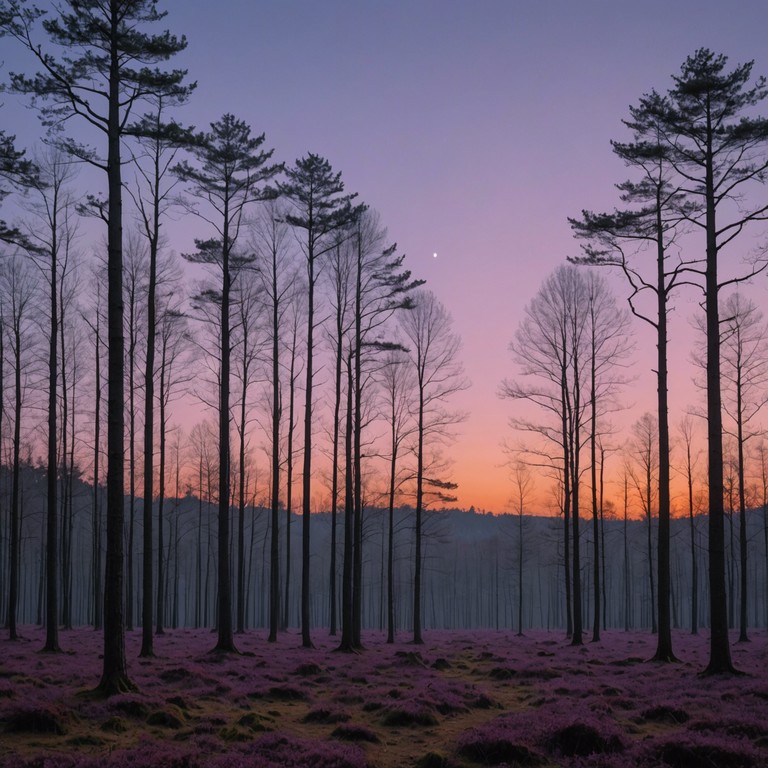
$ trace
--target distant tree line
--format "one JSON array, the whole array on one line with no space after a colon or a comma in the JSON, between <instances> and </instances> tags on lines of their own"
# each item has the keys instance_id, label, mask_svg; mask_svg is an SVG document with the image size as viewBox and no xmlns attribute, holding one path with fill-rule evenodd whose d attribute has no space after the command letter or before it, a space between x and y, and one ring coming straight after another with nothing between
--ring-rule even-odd
<instances>
[{"instance_id":1,"label":"distant tree line","mask_svg":"<svg viewBox=\"0 0 768 768\"><path fill-rule=\"evenodd\" d=\"M562 519L552 515L493 515L453 509L429 510L424 516L423 629L499 629L524 634L533 629L566 632L563 569ZM157 622L166 630L216 626L217 526L217 501L199 497L195 488L191 493L165 499L168 520L163 553L163 576L154 580L163 597ZM599 555L601 630L653 632L656 603L649 577L656 565L657 514L649 521L654 543L648 559L648 520L642 516L643 496L629 474L627 519L621 506L608 503L602 520ZM412 635L415 531L412 506L394 508L393 548L389 546L389 507L371 506L364 512L361 623L363 630ZM697 506L692 527L687 515L675 516L671 524L672 553L670 618L673 629L689 632L709 625L706 559L695 582L692 577L692 556L707 552L707 517ZM21 528L21 562L18 614L20 624L43 624L45 613L45 469L24 464L21 475L25 511ZM267 639L270 625L270 569L271 509L249 504L245 507L243 603L244 630L261 630ZM82 480L74 481L74 509L71 626L94 626L97 612L92 585L90 512L92 489ZM312 626L327 632L331 617L330 595L335 593L337 614L341 612L341 572L336 572L334 590L330 578L332 515L327 512L312 513L311 557L315 568L310 613ZM748 621L751 627L768 627L768 599L764 550L765 518L761 509L751 509L746 516L749 561L746 579L749 586ZM282 535L279 584L290 584L286 630L300 631L300 558L286 562ZM582 618L585 627L594 613L592 526L584 526L581 536L583 597ZM729 512L731 534L727 549L729 597L738 598L741 583L738 511ZM293 552L301 550L300 510L292 514L291 536ZM230 570L236 604L239 596L235 539L231 546ZM729 602L729 627L737 630L740 623L737 598ZM7 469L0 474L0 484L8 496L10 475ZM137 571L131 588L140 597L142 582ZM391 583L386 570L391 551L395 577ZM0 610L7 610L7 592L0 595ZM694 614L693 590L702 609ZM237 519L238 508L233 506L230 517ZM293 578L285 579L287 566ZM281 507L281 532L285 510Z\"/></svg>"}]
</instances>

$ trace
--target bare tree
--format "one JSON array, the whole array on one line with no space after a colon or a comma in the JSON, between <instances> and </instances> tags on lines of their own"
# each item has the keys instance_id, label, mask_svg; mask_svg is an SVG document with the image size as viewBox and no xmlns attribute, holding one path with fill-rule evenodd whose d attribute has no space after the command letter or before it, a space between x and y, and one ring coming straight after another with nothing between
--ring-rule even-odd
<instances>
[{"instance_id":1,"label":"bare tree","mask_svg":"<svg viewBox=\"0 0 768 768\"><path fill-rule=\"evenodd\" d=\"M694 450L694 423L691 416L687 415L678 426L685 453L685 459L684 470L686 481L690 539L691 567L691 634L698 634L698 622L699 618L698 601L698 567L695 520L694 515L694 472L698 455Z\"/></svg>"},{"instance_id":2,"label":"bare tree","mask_svg":"<svg viewBox=\"0 0 768 768\"><path fill-rule=\"evenodd\" d=\"M452 396L469 386L459 356L461 345L460 337L451 329L451 316L432 292L420 288L412 295L413 309L400 315L400 325L408 350L409 362L414 374L416 413L415 481L416 488L413 615L413 643L422 644L422 545L425 485L441 494L443 488L449 490L456 486L436 476L425 476L428 452L450 436L451 428L463 418L462 414L447 409L445 404Z\"/></svg>"},{"instance_id":3,"label":"bare tree","mask_svg":"<svg viewBox=\"0 0 768 768\"><path fill-rule=\"evenodd\" d=\"M57 569L58 565L58 495L57 491L59 426L57 422L59 375L58 347L60 316L60 292L73 262L72 251L76 234L76 224L74 220L74 200L68 186L74 175L73 167L62 153L51 148L37 162L37 173L31 185L38 199L32 208L35 223L28 228L28 241L33 247L28 251L40 268L47 283L50 312L48 320L48 399L46 497L46 640L43 650L47 652L59 652L58 634L59 610Z\"/></svg>"},{"instance_id":4,"label":"bare tree","mask_svg":"<svg viewBox=\"0 0 768 768\"><path fill-rule=\"evenodd\" d=\"M517 515L517 555L518 577L518 629L517 636L523 636L523 599L524 589L523 584L524 562L524 515L531 495L533 484L533 479L530 468L523 462L518 460L514 464L512 470L513 502Z\"/></svg>"},{"instance_id":5,"label":"bare tree","mask_svg":"<svg viewBox=\"0 0 768 768\"><path fill-rule=\"evenodd\" d=\"M629 465L629 472L647 522L647 560L648 564L649 592L651 603L651 627L654 635L658 630L656 607L655 601L656 597L653 561L653 525L654 509L657 503L657 480L659 468L658 447L658 424L653 414L645 413L632 426L633 435L629 448L631 456L637 466L637 471L633 465Z\"/></svg>"},{"instance_id":6,"label":"bare tree","mask_svg":"<svg viewBox=\"0 0 768 768\"><path fill-rule=\"evenodd\" d=\"M554 472L563 484L562 505L564 519L566 612L572 619L567 624L572 643L578 645L583 642L581 581L580 516L582 473L581 453L587 439L591 447L593 528L598 515L596 469L596 451L599 419L615 404L615 393L623 378L619 374L628 349L625 313L619 311L605 283L594 273L584 274L574 266L561 266L547 279L526 309L526 315L509 346L522 374L519 378L502 382L501 396L533 404L537 414L512 418L512 426L534 439L525 446L526 461ZM572 527L573 552L570 564L569 527ZM600 583L598 570L594 579Z\"/></svg>"},{"instance_id":7,"label":"bare tree","mask_svg":"<svg viewBox=\"0 0 768 768\"><path fill-rule=\"evenodd\" d=\"M729 432L735 440L739 515L740 605L739 642L748 642L747 624L748 590L746 512L747 508L745 466L749 441L764 434L762 428L756 421L768 399L766 388L768 381L768 328L763 318L763 314L753 302L738 293L733 293L723 301L720 309L721 325L721 369L723 388L723 411L728 420Z\"/></svg>"},{"instance_id":8,"label":"bare tree","mask_svg":"<svg viewBox=\"0 0 768 768\"><path fill-rule=\"evenodd\" d=\"M389 456L387 546L387 643L392 644L395 640L394 569L395 503L396 497L407 477L401 466L402 452L414 430L411 397L415 388L409 379L413 376L413 370L408 364L408 359L404 350L393 350L386 353L383 363L377 375L383 395L383 408L389 428L390 444Z\"/></svg>"}]
</instances>

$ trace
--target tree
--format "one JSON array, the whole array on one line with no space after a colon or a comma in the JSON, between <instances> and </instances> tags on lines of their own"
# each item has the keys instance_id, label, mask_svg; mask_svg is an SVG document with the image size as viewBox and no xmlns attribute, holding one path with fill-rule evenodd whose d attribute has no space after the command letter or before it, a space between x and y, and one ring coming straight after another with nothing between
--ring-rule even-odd
<instances>
[{"instance_id":1,"label":"tree","mask_svg":"<svg viewBox=\"0 0 768 768\"><path fill-rule=\"evenodd\" d=\"M619 311L614 298L604 281L592 274L587 281L588 344L590 423L589 441L593 530L593 579L594 599L593 642L598 641L600 636L600 523L601 506L598 502L598 423L608 409L619 386L625 382L618 373L631 348L628 333L628 319L625 312Z\"/></svg>"},{"instance_id":2,"label":"tree","mask_svg":"<svg viewBox=\"0 0 768 768\"><path fill-rule=\"evenodd\" d=\"M753 302L738 293L733 293L722 302L720 310L721 322L721 368L723 388L723 411L729 423L728 432L735 438L739 512L740 596L739 642L748 642L747 623L747 591L748 575L747 571L746 488L745 468L747 447L750 439L761 436L762 430L755 422L768 398L765 387L768 382L768 327L763 319L763 314Z\"/></svg>"},{"instance_id":3,"label":"tree","mask_svg":"<svg viewBox=\"0 0 768 768\"><path fill-rule=\"evenodd\" d=\"M693 475L697 457L693 452L694 440L694 427L693 420L689 414L682 421L678 427L685 451L685 473L689 521L691 564L691 634L698 634L698 568L696 534L694 515Z\"/></svg>"},{"instance_id":4,"label":"tree","mask_svg":"<svg viewBox=\"0 0 768 768\"><path fill-rule=\"evenodd\" d=\"M364 413L365 392L374 379L374 371L380 364L381 353L401 349L402 345L393 339L385 325L397 310L411 310L413 305L411 293L424 282L411 279L411 271L402 269L404 257L395 255L396 245L385 246L386 231L380 226L378 215L366 209L354 222L349 239L342 246L349 251L349 297L351 313L347 341L347 432L345 443L346 476L345 483L344 572L343 583L343 631L340 646L342 650L362 649L362 568L363 508L362 437L364 428L369 420Z\"/></svg>"},{"instance_id":5,"label":"tree","mask_svg":"<svg viewBox=\"0 0 768 768\"><path fill-rule=\"evenodd\" d=\"M186 319L180 310L180 302L170 290L167 295L159 296L158 307L160 316L157 329L160 355L158 370L159 375L158 398L159 407L158 508L158 526L157 567L158 581L156 597L156 634L162 635L164 631L165 602L164 597L165 586L164 581L166 560L164 549L164 522L163 517L166 481L166 466L168 423L168 406L175 387L190 380L190 373L179 375L176 369L184 367L179 364L187 346Z\"/></svg>"},{"instance_id":6,"label":"tree","mask_svg":"<svg viewBox=\"0 0 768 768\"><path fill-rule=\"evenodd\" d=\"M181 144L191 141L190 133L174 122L167 123L164 119L166 108L185 102L191 88L173 95L160 94L153 104L154 109L143 116L136 132L140 150L133 158L136 175L134 190L129 189L137 211L142 232L147 241L149 261L147 280L146 313L146 351L144 371L143 492L142 625L142 637L141 658L154 656L152 624L153 580L152 547L153 540L154 450L154 397L157 311L158 265L161 244L161 225L170 205L175 182L169 180L170 172Z\"/></svg>"},{"instance_id":7,"label":"tree","mask_svg":"<svg viewBox=\"0 0 768 768\"><path fill-rule=\"evenodd\" d=\"M279 527L282 417L281 358L283 323L295 276L288 260L286 241L288 229L284 221L284 213L278 201L270 201L264 205L253 226L254 248L256 253L255 276L265 296L264 303L269 319L267 338L270 344L269 360L265 362L265 375L269 388L266 397L269 402L270 488L270 572L269 595L269 642L276 642L280 621L280 556Z\"/></svg>"},{"instance_id":8,"label":"tree","mask_svg":"<svg viewBox=\"0 0 768 768\"><path fill-rule=\"evenodd\" d=\"M523 537L524 529L524 513L532 490L533 480L530 469L523 461L516 461L512 469L513 492L513 503L516 509L517 517L517 554L518 576L518 636L523 636L523 577L524 555Z\"/></svg>"},{"instance_id":9,"label":"tree","mask_svg":"<svg viewBox=\"0 0 768 768\"><path fill-rule=\"evenodd\" d=\"M59 432L57 421L59 373L58 360L59 314L59 292L70 263L70 252L76 233L74 219L74 201L66 186L73 176L72 167L61 153L53 150L43 156L38 163L38 172L30 185L36 194L37 201L33 209L36 224L29 226L28 242L33 247L28 251L38 264L47 281L50 312L48 326L48 401L47 424L46 509L46 638L43 650L47 652L58 652L58 606L58 496L57 489Z\"/></svg>"},{"instance_id":10,"label":"tree","mask_svg":"<svg viewBox=\"0 0 768 768\"><path fill-rule=\"evenodd\" d=\"M631 288L628 300L632 313L652 327L656 335L656 359L659 472L658 477L658 634L655 661L674 661L670 621L670 582L669 559L670 535L670 444L668 416L668 320L671 298L678 287L690 281L701 260L688 261L672 256L671 249L685 220L697 212L697 206L688 201L673 177L669 148L664 145L662 124L657 114L664 101L656 92L642 97L638 106L630 106L630 119L622 121L633 132L633 142L612 142L613 152L640 175L639 181L628 180L618 185L622 201L632 206L625 210L599 214L583 211L581 220L568 219L578 237L588 239L584 257L571 260L582 264L617 266L621 268ZM649 245L655 254L655 263L645 267L644 245ZM627 253L627 247L637 248L637 253Z\"/></svg>"},{"instance_id":11,"label":"tree","mask_svg":"<svg viewBox=\"0 0 768 768\"><path fill-rule=\"evenodd\" d=\"M658 446L658 423L651 413L645 412L633 425L632 430L633 434L630 447L632 457L639 467L639 473L630 464L629 471L646 518L647 526L647 547L648 575L650 588L649 592L651 603L651 625L653 635L658 631L653 561L653 510L658 497L656 490L658 486L657 480L659 469Z\"/></svg>"},{"instance_id":12,"label":"tree","mask_svg":"<svg viewBox=\"0 0 768 768\"><path fill-rule=\"evenodd\" d=\"M428 450L449 437L451 427L463 418L461 414L446 409L444 404L453 395L469 387L459 356L462 341L452 329L450 315L431 291L420 289L412 294L413 308L400 316L400 324L408 350L409 364L413 371L416 394L416 446L415 451L416 469L415 473L416 491L413 614L413 643L422 644L422 540L426 485L440 493L441 486L448 490L456 487L437 477L425 477L425 462Z\"/></svg>"},{"instance_id":13,"label":"tree","mask_svg":"<svg viewBox=\"0 0 768 768\"><path fill-rule=\"evenodd\" d=\"M137 233L133 232L124 240L124 268L123 285L127 307L126 330L128 339L127 352L128 378L128 465L129 506L126 565L126 626L129 631L134 629L134 548L136 493L136 388L137 349L140 343L140 318L145 275L148 267L148 258L147 249Z\"/></svg>"},{"instance_id":14,"label":"tree","mask_svg":"<svg viewBox=\"0 0 768 768\"><path fill-rule=\"evenodd\" d=\"M134 688L127 674L124 643L123 586L124 341L122 289L122 178L121 141L131 130L131 116L136 105L149 96L181 93L184 70L163 71L157 66L186 47L186 40L164 32L157 36L143 31L143 27L161 21L165 15L157 10L157 0L84 0L56 8L56 16L44 19L43 27L52 43L70 52L57 59L33 39L33 24L43 13L20 0L9 0L0 4L0 28L21 43L33 56L42 70L31 78L15 73L11 78L13 89L48 100L41 113L49 125L59 125L75 115L99 134L106 145L105 157L71 138L58 137L58 143L75 156L103 170L107 178L107 204L95 203L107 226L108 276L108 396L107 543L103 672L98 690L107 696Z\"/></svg>"},{"instance_id":15,"label":"tree","mask_svg":"<svg viewBox=\"0 0 768 768\"><path fill-rule=\"evenodd\" d=\"M200 137L191 150L201 168L195 168L185 161L176 166L174 172L189 185L192 197L206 206L206 211L192 209L214 229L216 236L212 239L195 241L197 252L184 255L189 261L211 265L221 277L220 287L209 290L207 297L219 306L219 446L218 579L217 622L218 636L216 651L236 652L232 629L231 580L229 561L230 470L230 423L231 289L238 272L252 259L237 253L236 248L244 213L250 204L269 195L262 185L280 170L280 166L268 164L273 151L263 150L264 134L252 138L250 126L230 113L225 115L218 121L211 124L209 132Z\"/></svg>"},{"instance_id":16,"label":"tree","mask_svg":"<svg viewBox=\"0 0 768 768\"><path fill-rule=\"evenodd\" d=\"M404 350L392 350L386 353L383 364L378 372L381 388L383 392L383 404L388 424L390 439L388 493L387 554L387 644L395 643L394 567L394 548L395 521L394 514L396 497L405 479L398 463L401 458L402 450L413 431L412 406L410 396L414 389L411 379L413 373Z\"/></svg>"},{"instance_id":17,"label":"tree","mask_svg":"<svg viewBox=\"0 0 768 768\"><path fill-rule=\"evenodd\" d=\"M568 624L573 644L582 644L580 522L582 476L581 452L588 438L594 476L596 467L597 423L611 405L621 378L617 373L628 350L626 318L618 309L604 281L593 273L583 274L574 266L561 266L546 280L525 311L525 317L509 346L522 374L521 379L503 382L500 395L532 404L544 418L528 415L511 420L515 428L534 437L535 443L525 446L529 464L547 467L562 481L562 505L564 520L566 591L566 611L573 619ZM596 479L593 475L593 530L597 521ZM572 529L573 551L569 575L569 524ZM595 581L599 582L599 571L595 571Z\"/></svg>"},{"instance_id":18,"label":"tree","mask_svg":"<svg viewBox=\"0 0 768 768\"><path fill-rule=\"evenodd\" d=\"M233 336L237 338L236 345L239 349L235 375L240 383L239 412L236 427L239 442L238 471L238 513L237 564L236 632L242 634L245 630L245 526L247 433L249 417L249 391L258 378L260 358L263 354L264 337L262 331L264 307L257 292L258 284L249 280L240 280L234 295L236 322Z\"/></svg>"},{"instance_id":19,"label":"tree","mask_svg":"<svg viewBox=\"0 0 768 768\"><path fill-rule=\"evenodd\" d=\"M352 207L355 194L342 195L344 188L340 172L333 173L330 162L309 152L305 157L297 160L293 167L286 169L286 181L278 185L279 190L292 207L292 212L286 215L285 221L297 230L303 230L300 246L305 257L307 273L307 328L305 370L304 436L302 490L302 566L301 613L302 645L307 648L312 647L310 628L310 537L313 386L313 364L315 317L315 290L321 265L320 260L333 248L335 233L344 228L361 213L361 206Z\"/></svg>"},{"instance_id":20,"label":"tree","mask_svg":"<svg viewBox=\"0 0 768 768\"><path fill-rule=\"evenodd\" d=\"M657 115L674 170L683 180L681 191L700 202L704 217L693 214L687 218L705 237L704 296L707 352L706 365L709 525L710 656L705 672L711 674L734 671L729 647L725 574L723 451L719 294L724 285L743 280L765 269L768 264L765 260L757 261L743 274L720 276L720 257L731 243L752 223L768 219L768 203L731 205L735 196L742 200L753 183L762 183L768 170L768 118L751 116L768 95L765 78L759 78L750 86L753 62L747 62L727 71L727 58L702 47L686 59L665 100L658 105Z\"/></svg>"},{"instance_id":21,"label":"tree","mask_svg":"<svg viewBox=\"0 0 768 768\"><path fill-rule=\"evenodd\" d=\"M337 512L339 504L339 472L341 448L341 409L343 385L343 373L345 357L345 347L348 343L348 335L352 326L351 314L352 300L352 270L351 249L345 246L345 234L339 233L335 244L329 255L329 267L327 271L333 315L332 328L328 330L328 339L333 352L334 368L334 389L332 425L331 492L330 502L331 516L331 548L329 570L330 635L335 636L337 632Z\"/></svg>"},{"instance_id":22,"label":"tree","mask_svg":"<svg viewBox=\"0 0 768 768\"><path fill-rule=\"evenodd\" d=\"M302 361L299 355L300 345L300 327L303 321L303 283L297 280L298 285L289 295L287 340L288 364L287 378L288 396L286 447L286 468L285 537L286 541L285 556L284 598L282 620L282 626L284 630L289 626L290 610L291 541L291 521L293 509L294 462L295 458L294 440L296 425L296 394L299 377L302 371Z\"/></svg>"}]
</instances>

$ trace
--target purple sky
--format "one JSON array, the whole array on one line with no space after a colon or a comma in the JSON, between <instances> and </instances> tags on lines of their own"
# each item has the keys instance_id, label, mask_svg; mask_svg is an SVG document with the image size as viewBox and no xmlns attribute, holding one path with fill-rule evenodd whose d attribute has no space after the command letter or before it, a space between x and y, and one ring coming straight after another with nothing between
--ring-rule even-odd
<instances>
[{"instance_id":1,"label":"purple sky","mask_svg":"<svg viewBox=\"0 0 768 768\"><path fill-rule=\"evenodd\" d=\"M174 0L160 5L168 10L167 27L188 37L189 47L180 60L199 87L182 118L202 128L228 111L247 121L287 163L310 150L326 157L360 199L376 209L416 275L424 278L451 313L464 345L463 360L474 386L455 401L456 406L471 412L453 449L460 504L501 511L508 499L501 441L515 438L506 425L513 406L496 395L502 377L515 375L507 347L528 302L544 279L568 255L578 252L565 217L578 215L582 208L609 209L618 201L612 185L626 178L622 164L611 155L610 138L624 138L620 121L644 91L666 89L685 57L702 45L729 56L733 64L755 58L755 74L768 73L765 43L768 7L764 0L723 1L519 0L303 0L269 0L217 3ZM646 329L638 325L638 393L627 396L641 401L652 393L652 339ZM694 296L680 298L670 335L690 338L688 319L697 304ZM677 342L675 377L682 383L690 379L685 342ZM16 132L18 101L7 95L2 113L6 128ZM182 252L191 248L191 235L172 245ZM672 411L691 397L672 393ZM4 70L15 69L16 56L9 51ZM614 282L623 300L623 284ZM758 293L765 300L764 279Z\"/></svg>"}]
</instances>

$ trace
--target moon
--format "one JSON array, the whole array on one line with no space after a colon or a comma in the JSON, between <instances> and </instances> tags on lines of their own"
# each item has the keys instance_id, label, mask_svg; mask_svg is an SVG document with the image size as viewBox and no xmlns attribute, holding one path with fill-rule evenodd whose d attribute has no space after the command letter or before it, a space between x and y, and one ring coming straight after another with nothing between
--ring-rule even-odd
<instances>
[{"instance_id":1,"label":"moon","mask_svg":"<svg viewBox=\"0 0 768 768\"><path fill-rule=\"evenodd\" d=\"M438 256L437 252L433 252L432 256L436 259Z\"/></svg>"}]
</instances>

